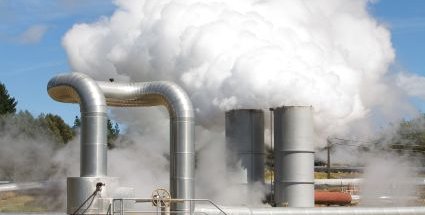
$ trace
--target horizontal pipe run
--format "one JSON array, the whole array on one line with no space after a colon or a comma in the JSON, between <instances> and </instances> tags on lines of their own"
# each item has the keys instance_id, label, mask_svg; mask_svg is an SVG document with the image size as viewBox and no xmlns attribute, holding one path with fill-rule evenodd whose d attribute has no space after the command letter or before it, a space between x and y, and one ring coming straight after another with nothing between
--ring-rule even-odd
<instances>
[{"instance_id":1,"label":"horizontal pipe run","mask_svg":"<svg viewBox=\"0 0 425 215\"><path fill-rule=\"evenodd\" d=\"M315 179L314 182L315 186L344 186L355 185L359 185L362 183L363 179L359 178L351 178L347 179Z\"/></svg>"},{"instance_id":2,"label":"horizontal pipe run","mask_svg":"<svg viewBox=\"0 0 425 215\"><path fill-rule=\"evenodd\" d=\"M330 170L330 172L334 173L341 172L357 172L361 173L364 172L365 167L331 167ZM314 168L316 172L325 172L329 169L325 166L315 166ZM409 167L415 170L415 172L425 174L425 167Z\"/></svg>"},{"instance_id":3,"label":"horizontal pipe run","mask_svg":"<svg viewBox=\"0 0 425 215\"><path fill-rule=\"evenodd\" d=\"M328 172L326 171L330 170L331 173L346 172L356 172L361 173L363 172L365 168L363 167L331 167L329 170L326 166L315 166L314 169L317 172Z\"/></svg>"},{"instance_id":4,"label":"horizontal pipe run","mask_svg":"<svg viewBox=\"0 0 425 215\"><path fill-rule=\"evenodd\" d=\"M351 203L352 199L351 195L349 193L339 192L319 191L315 191L314 195L315 203L315 204L330 205L338 205L342 206L344 205L348 205Z\"/></svg>"},{"instance_id":5,"label":"horizontal pipe run","mask_svg":"<svg viewBox=\"0 0 425 215\"><path fill-rule=\"evenodd\" d=\"M346 178L342 179L315 179L314 182L315 186L348 186L355 185L357 186L362 184L364 180L363 178ZM425 179L423 178L410 178L412 179L407 179L404 181L398 181L394 183L401 184L410 184L420 186L424 186L425 184ZM392 181L388 181L386 182L390 182Z\"/></svg>"},{"instance_id":6,"label":"horizontal pipe run","mask_svg":"<svg viewBox=\"0 0 425 215\"><path fill-rule=\"evenodd\" d=\"M329 207L307 208L281 208L277 207L271 208L260 208L238 207L234 207L220 206L220 209L224 211L228 215L425 215L425 207ZM202 205L197 205L195 209L195 213L213 215L223 214L218 209L210 206Z\"/></svg>"},{"instance_id":7,"label":"horizontal pipe run","mask_svg":"<svg viewBox=\"0 0 425 215\"><path fill-rule=\"evenodd\" d=\"M37 189L47 189L54 188L58 187L58 184L56 183L45 181L41 182L30 182L14 183L0 184L0 192L19 191Z\"/></svg>"}]
</instances>

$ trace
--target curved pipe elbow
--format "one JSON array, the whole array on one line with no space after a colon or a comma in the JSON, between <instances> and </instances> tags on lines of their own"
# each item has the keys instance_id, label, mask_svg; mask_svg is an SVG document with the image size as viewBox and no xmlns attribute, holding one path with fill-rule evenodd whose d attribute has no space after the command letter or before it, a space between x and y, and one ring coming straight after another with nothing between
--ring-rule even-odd
<instances>
[{"instance_id":1,"label":"curved pipe elbow","mask_svg":"<svg viewBox=\"0 0 425 215\"><path fill-rule=\"evenodd\" d=\"M80 108L81 112L106 112L106 103L105 98L102 92L95 81L88 76L84 74L80 73L68 73L66 74L61 74L54 77L48 82L47 90L50 97L57 101L67 103L80 103Z\"/></svg>"},{"instance_id":2,"label":"curved pipe elbow","mask_svg":"<svg viewBox=\"0 0 425 215\"><path fill-rule=\"evenodd\" d=\"M105 96L107 104L110 106L128 107L164 105L168 110L170 117L170 190L172 198L192 199L194 195L194 117L194 113L191 101L184 90L174 83L168 82L123 83L97 82ZM188 201L171 206L173 211L184 211L188 212L192 211L192 205Z\"/></svg>"},{"instance_id":3,"label":"curved pipe elbow","mask_svg":"<svg viewBox=\"0 0 425 215\"><path fill-rule=\"evenodd\" d=\"M184 90L174 83L165 81L159 81L157 82L133 83L120 83L98 82L98 84L105 96L106 102L109 106L129 106L133 107L140 106L149 106L164 105L168 109L171 118L194 118L194 113L191 101Z\"/></svg>"}]
</instances>

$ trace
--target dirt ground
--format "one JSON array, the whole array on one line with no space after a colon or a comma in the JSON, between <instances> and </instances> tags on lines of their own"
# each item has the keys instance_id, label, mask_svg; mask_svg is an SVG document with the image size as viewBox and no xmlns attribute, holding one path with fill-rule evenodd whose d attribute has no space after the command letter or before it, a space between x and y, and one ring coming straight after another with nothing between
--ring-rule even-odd
<instances>
[{"instance_id":1,"label":"dirt ground","mask_svg":"<svg viewBox=\"0 0 425 215\"><path fill-rule=\"evenodd\" d=\"M35 196L28 194L19 193L15 192L2 192L4 193L0 193L0 212L39 212L46 211L46 207L43 207L40 203L39 199Z\"/></svg>"}]
</instances>

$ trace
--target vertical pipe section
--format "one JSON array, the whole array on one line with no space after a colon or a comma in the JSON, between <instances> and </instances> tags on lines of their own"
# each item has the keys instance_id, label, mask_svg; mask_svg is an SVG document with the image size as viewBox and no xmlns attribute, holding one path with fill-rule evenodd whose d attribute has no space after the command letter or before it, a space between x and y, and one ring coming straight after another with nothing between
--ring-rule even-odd
<instances>
[{"instance_id":1,"label":"vertical pipe section","mask_svg":"<svg viewBox=\"0 0 425 215\"><path fill-rule=\"evenodd\" d=\"M80 177L92 177L107 176L107 154L106 131L106 124L107 120L106 109L106 104L105 97L96 83L96 82L86 75L81 73L71 73L69 74L60 74L50 80L47 88L49 96L58 102L73 103L79 103L80 107L82 126L81 130L80 171Z\"/></svg>"},{"instance_id":2,"label":"vertical pipe section","mask_svg":"<svg viewBox=\"0 0 425 215\"><path fill-rule=\"evenodd\" d=\"M327 139L327 147L326 145L327 153L327 179L330 179L331 177L331 158L330 154L331 148L331 143L329 139Z\"/></svg>"},{"instance_id":3,"label":"vertical pipe section","mask_svg":"<svg viewBox=\"0 0 425 215\"><path fill-rule=\"evenodd\" d=\"M314 148L313 139L314 131L313 127L312 110L312 106L283 106L275 109L274 114L275 166L275 192L274 197L276 205L280 206L299 207L314 207Z\"/></svg>"},{"instance_id":4,"label":"vertical pipe section","mask_svg":"<svg viewBox=\"0 0 425 215\"><path fill-rule=\"evenodd\" d=\"M235 164L239 162L246 171L246 174L240 183L250 183L259 182L264 183L264 113L262 110L252 109L234 109L226 112L225 123L226 142L228 150L227 161L230 168L235 168Z\"/></svg>"},{"instance_id":5,"label":"vertical pipe section","mask_svg":"<svg viewBox=\"0 0 425 215\"><path fill-rule=\"evenodd\" d=\"M194 161L195 163L194 155L194 122L193 117L172 117L170 123L170 189L170 193L173 198L192 199L194 198ZM170 208L174 211L179 211L190 212L192 209L189 200L183 203L174 205Z\"/></svg>"},{"instance_id":6,"label":"vertical pipe section","mask_svg":"<svg viewBox=\"0 0 425 215\"><path fill-rule=\"evenodd\" d=\"M187 199L194 199L194 113L191 101L184 90L177 85L171 82L157 82L135 83L97 82L105 96L107 104L111 106L128 107L164 105L168 110L170 115L170 191L172 198ZM186 213L192 212L190 202L186 202L173 204L171 210Z\"/></svg>"}]
</instances>

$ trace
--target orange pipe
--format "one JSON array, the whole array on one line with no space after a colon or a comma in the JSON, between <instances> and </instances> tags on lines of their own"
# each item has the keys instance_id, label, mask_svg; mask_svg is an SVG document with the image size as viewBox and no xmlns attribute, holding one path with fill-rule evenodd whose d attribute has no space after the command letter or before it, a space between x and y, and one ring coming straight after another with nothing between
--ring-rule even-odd
<instances>
[{"instance_id":1,"label":"orange pipe","mask_svg":"<svg viewBox=\"0 0 425 215\"><path fill-rule=\"evenodd\" d=\"M319 191L315 191L315 204L337 205L345 205L350 204L352 199L350 194L341 192L333 192Z\"/></svg>"}]
</instances>

